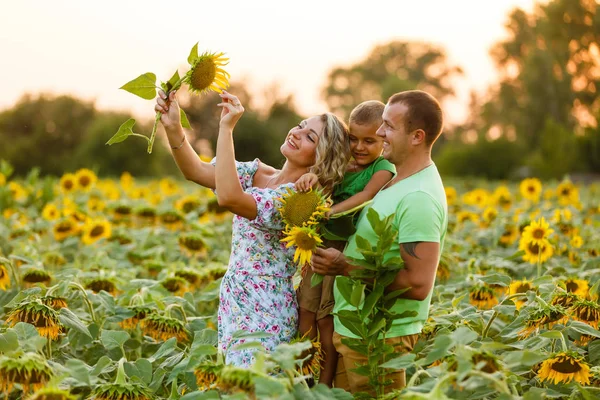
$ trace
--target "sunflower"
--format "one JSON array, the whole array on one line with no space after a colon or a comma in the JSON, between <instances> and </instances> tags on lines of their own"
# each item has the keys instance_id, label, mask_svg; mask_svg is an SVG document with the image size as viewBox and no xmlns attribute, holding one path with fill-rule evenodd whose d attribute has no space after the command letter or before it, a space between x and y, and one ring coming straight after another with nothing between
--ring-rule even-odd
<instances>
[{"instance_id":1,"label":"sunflower","mask_svg":"<svg viewBox=\"0 0 600 400\"><path fill-rule=\"evenodd\" d=\"M459 211L456 216L456 219L457 223L462 224L468 221L469 221L473 223L478 223L479 219L478 215L472 212L468 211Z\"/></svg>"},{"instance_id":2,"label":"sunflower","mask_svg":"<svg viewBox=\"0 0 600 400\"><path fill-rule=\"evenodd\" d=\"M559 291L553 295L550 305L557 305L561 306L565 308L570 308L573 304L581 299L579 296L573 293L563 291Z\"/></svg>"},{"instance_id":3,"label":"sunflower","mask_svg":"<svg viewBox=\"0 0 600 400\"><path fill-rule=\"evenodd\" d=\"M538 202L542 191L542 185L540 180L536 178L527 178L522 181L519 186L520 192L523 198L534 202Z\"/></svg>"},{"instance_id":4,"label":"sunflower","mask_svg":"<svg viewBox=\"0 0 600 400\"><path fill-rule=\"evenodd\" d=\"M174 272L174 275L187 281L188 284L194 287L198 286L200 282L200 274L194 270L187 268L179 270L178 270Z\"/></svg>"},{"instance_id":5,"label":"sunflower","mask_svg":"<svg viewBox=\"0 0 600 400\"><path fill-rule=\"evenodd\" d=\"M97 182L97 178L96 174L92 171L86 168L83 168L78 170L75 174L75 179L77 183L77 188L81 190L86 192L91 190Z\"/></svg>"},{"instance_id":6,"label":"sunflower","mask_svg":"<svg viewBox=\"0 0 600 400\"><path fill-rule=\"evenodd\" d=\"M295 226L283 233L285 236L280 242L288 242L286 247L297 246L294 255L294 262L297 262L299 266L304 266L311 258L313 253L320 244L322 244L322 240L314 227L306 226Z\"/></svg>"},{"instance_id":7,"label":"sunflower","mask_svg":"<svg viewBox=\"0 0 600 400\"><path fill-rule=\"evenodd\" d=\"M92 221L84 226L82 240L84 244L89 245L94 243L103 238L110 238L112 229L110 222L104 219L100 219L98 220Z\"/></svg>"},{"instance_id":8,"label":"sunflower","mask_svg":"<svg viewBox=\"0 0 600 400\"><path fill-rule=\"evenodd\" d=\"M182 297L185 293L189 291L189 287L188 282L184 279L176 276L174 277L169 277L165 279L160 282L161 286L162 286L170 292L177 296Z\"/></svg>"},{"instance_id":9,"label":"sunflower","mask_svg":"<svg viewBox=\"0 0 600 400\"><path fill-rule=\"evenodd\" d=\"M577 249L582 247L584 243L582 237L578 235L576 235L572 237L570 241L570 245L575 248L577 248Z\"/></svg>"},{"instance_id":10,"label":"sunflower","mask_svg":"<svg viewBox=\"0 0 600 400\"><path fill-rule=\"evenodd\" d=\"M122 188L126 191L133 187L134 183L134 179L132 175L128 172L123 172L120 177L119 181Z\"/></svg>"},{"instance_id":11,"label":"sunflower","mask_svg":"<svg viewBox=\"0 0 600 400\"><path fill-rule=\"evenodd\" d=\"M126 222L130 218L132 213L132 209L129 205L122 203L113 208L112 211L113 218L120 221L125 220Z\"/></svg>"},{"instance_id":12,"label":"sunflower","mask_svg":"<svg viewBox=\"0 0 600 400\"><path fill-rule=\"evenodd\" d=\"M184 342L188 341L189 337L188 333L184 325L180 320L166 316L157 314L152 314L147 316L140 324L145 335L149 336L158 341L165 341L172 337L176 337L178 342Z\"/></svg>"},{"instance_id":13,"label":"sunflower","mask_svg":"<svg viewBox=\"0 0 600 400\"><path fill-rule=\"evenodd\" d=\"M180 213L176 211L166 211L160 215L160 220L162 224L170 230L174 231L180 228L183 224L184 219Z\"/></svg>"},{"instance_id":14,"label":"sunflower","mask_svg":"<svg viewBox=\"0 0 600 400\"><path fill-rule=\"evenodd\" d=\"M164 262L157 260L145 260L144 262L143 260L143 265L146 269L151 277L156 277L160 271L167 267L166 266Z\"/></svg>"},{"instance_id":15,"label":"sunflower","mask_svg":"<svg viewBox=\"0 0 600 400\"><path fill-rule=\"evenodd\" d=\"M484 210L483 215L483 220L488 224L492 222L496 219L498 215L498 210L493 207L489 207Z\"/></svg>"},{"instance_id":16,"label":"sunflower","mask_svg":"<svg viewBox=\"0 0 600 400\"><path fill-rule=\"evenodd\" d=\"M557 223L566 222L570 222L572 218L572 213L570 209L566 208L562 209L558 209L554 210L552 221L553 222L559 224Z\"/></svg>"},{"instance_id":17,"label":"sunflower","mask_svg":"<svg viewBox=\"0 0 600 400\"><path fill-rule=\"evenodd\" d=\"M300 359L304 360L301 365L297 367L298 371L303 375L311 375L315 377L319 376L324 358L324 356L321 344L317 337L313 339L308 338L308 333L303 336L292 340L291 344L307 341L311 346L300 355Z\"/></svg>"},{"instance_id":18,"label":"sunflower","mask_svg":"<svg viewBox=\"0 0 600 400\"><path fill-rule=\"evenodd\" d=\"M168 178L164 178L159 181L159 188L161 193L166 196L171 196L176 194L179 192L179 188L176 182Z\"/></svg>"},{"instance_id":19,"label":"sunflower","mask_svg":"<svg viewBox=\"0 0 600 400\"><path fill-rule=\"evenodd\" d=\"M74 174L70 173L65 173L61 178L59 182L59 186L61 191L66 194L71 193L77 188L76 178Z\"/></svg>"},{"instance_id":20,"label":"sunflower","mask_svg":"<svg viewBox=\"0 0 600 400\"><path fill-rule=\"evenodd\" d=\"M521 280L517 280L510 283L509 288L508 295L512 295L522 293L526 293L529 291L537 291L537 289L531 282L526 279ZM527 301L522 298L514 298L513 301L515 305L518 311Z\"/></svg>"},{"instance_id":21,"label":"sunflower","mask_svg":"<svg viewBox=\"0 0 600 400\"><path fill-rule=\"evenodd\" d=\"M195 368L194 374L196 378L196 383L199 390L203 391L208 390L211 386L217 382L218 377L220 373L223 368L223 364L216 364L209 362L204 362L199 365Z\"/></svg>"},{"instance_id":22,"label":"sunflower","mask_svg":"<svg viewBox=\"0 0 600 400\"><path fill-rule=\"evenodd\" d=\"M222 68L228 63L228 59L223 57L225 53L214 53L206 52L199 56L193 51L188 60L190 63L190 69L183 78L183 82L188 84L190 92L194 94L201 94L212 91L219 93L228 88L230 75Z\"/></svg>"},{"instance_id":23,"label":"sunflower","mask_svg":"<svg viewBox=\"0 0 600 400\"><path fill-rule=\"evenodd\" d=\"M568 351L559 353L543 361L537 373L538 378L542 381L553 381L554 384L562 383L568 383L574 380L583 385L588 385L590 382L590 366L584 361L583 357L573 352Z\"/></svg>"},{"instance_id":24,"label":"sunflower","mask_svg":"<svg viewBox=\"0 0 600 400\"><path fill-rule=\"evenodd\" d=\"M568 317L566 309L560 306L546 305L539 307L530 314L526 320L524 328L519 333L520 336L527 337L533 333L538 331L542 326L546 325L548 329L552 329L553 326L557 324L566 324Z\"/></svg>"},{"instance_id":25,"label":"sunflower","mask_svg":"<svg viewBox=\"0 0 600 400\"><path fill-rule=\"evenodd\" d=\"M42 218L48 221L52 221L57 220L60 216L60 212L56 206L57 205L55 205L51 203L47 203L44 207L42 211Z\"/></svg>"},{"instance_id":26,"label":"sunflower","mask_svg":"<svg viewBox=\"0 0 600 400\"><path fill-rule=\"evenodd\" d=\"M525 251L525 255L523 255L523 260L532 264L537 264L539 260L542 263L548 260L553 254L553 249L551 244L546 240L545 240L539 244L535 244L530 242L525 239L527 238L522 238L519 243L519 249Z\"/></svg>"},{"instance_id":27,"label":"sunflower","mask_svg":"<svg viewBox=\"0 0 600 400\"><path fill-rule=\"evenodd\" d=\"M492 198L493 202L499 206L504 210L508 210L512 206L513 198L511 193L507 186L500 186L492 193Z\"/></svg>"},{"instance_id":28,"label":"sunflower","mask_svg":"<svg viewBox=\"0 0 600 400\"><path fill-rule=\"evenodd\" d=\"M471 356L471 361L474 366L478 366L478 369L486 373L492 374L502 369L502 366L499 361L497 357L490 353L485 351L479 351Z\"/></svg>"},{"instance_id":29,"label":"sunflower","mask_svg":"<svg viewBox=\"0 0 600 400\"><path fill-rule=\"evenodd\" d=\"M436 271L436 278L442 281L447 281L450 277L450 269L447 263L445 262L440 261L440 262Z\"/></svg>"},{"instance_id":30,"label":"sunflower","mask_svg":"<svg viewBox=\"0 0 600 400\"><path fill-rule=\"evenodd\" d=\"M67 308L68 306L66 299L61 297L47 296L40 298L43 304L57 311L62 308Z\"/></svg>"},{"instance_id":31,"label":"sunflower","mask_svg":"<svg viewBox=\"0 0 600 400\"><path fill-rule=\"evenodd\" d=\"M41 303L41 301L34 300L34 301L23 302L18 305L7 314L6 322L9 326L13 326L20 322L24 322L33 325L41 336L53 339L57 339L59 334L63 328L59 320L58 315L55 310Z\"/></svg>"},{"instance_id":32,"label":"sunflower","mask_svg":"<svg viewBox=\"0 0 600 400\"><path fill-rule=\"evenodd\" d=\"M525 240L529 243L536 245L542 244L547 241L550 234L554 232L549 226L549 225L543 217L537 221L532 221L529 225L524 228L522 235L523 240Z\"/></svg>"},{"instance_id":33,"label":"sunflower","mask_svg":"<svg viewBox=\"0 0 600 400\"><path fill-rule=\"evenodd\" d=\"M0 186L4 186L6 183L6 176L2 173L0 173Z\"/></svg>"},{"instance_id":34,"label":"sunflower","mask_svg":"<svg viewBox=\"0 0 600 400\"><path fill-rule=\"evenodd\" d=\"M448 206L449 205L454 205L458 196L457 193L456 189L453 187L446 187L444 188Z\"/></svg>"},{"instance_id":35,"label":"sunflower","mask_svg":"<svg viewBox=\"0 0 600 400\"><path fill-rule=\"evenodd\" d=\"M95 400L151 400L155 398L151 390L140 384L135 383L107 383L98 386L94 389L92 398Z\"/></svg>"},{"instance_id":36,"label":"sunflower","mask_svg":"<svg viewBox=\"0 0 600 400\"><path fill-rule=\"evenodd\" d=\"M210 265L203 268L199 272L199 279L198 286L202 286L200 285L211 282L221 278L227 271L228 267L227 265L219 264L215 263Z\"/></svg>"},{"instance_id":37,"label":"sunflower","mask_svg":"<svg viewBox=\"0 0 600 400\"><path fill-rule=\"evenodd\" d=\"M184 214L187 214L191 212L196 210L201 204L197 196L188 195L179 199L175 203L175 208Z\"/></svg>"},{"instance_id":38,"label":"sunflower","mask_svg":"<svg viewBox=\"0 0 600 400\"><path fill-rule=\"evenodd\" d=\"M9 286L10 288L10 276L5 264L1 262L0 263L0 289L6 291Z\"/></svg>"},{"instance_id":39,"label":"sunflower","mask_svg":"<svg viewBox=\"0 0 600 400\"><path fill-rule=\"evenodd\" d=\"M96 294L103 290L113 295L116 294L117 289L115 283L111 280L104 278L95 278L86 282L85 288L91 290Z\"/></svg>"},{"instance_id":40,"label":"sunflower","mask_svg":"<svg viewBox=\"0 0 600 400\"><path fill-rule=\"evenodd\" d=\"M53 229L53 234L56 241L63 241L66 237L74 236L78 234L80 229L76 222L71 219L64 219L54 224Z\"/></svg>"},{"instance_id":41,"label":"sunflower","mask_svg":"<svg viewBox=\"0 0 600 400\"><path fill-rule=\"evenodd\" d=\"M8 356L4 355L0 356L0 388L6 396L11 392L15 384L20 384L25 393L29 392L31 389L36 390L42 389L53 376L52 370L45 359L37 353L25 353L18 356Z\"/></svg>"},{"instance_id":42,"label":"sunflower","mask_svg":"<svg viewBox=\"0 0 600 400\"><path fill-rule=\"evenodd\" d=\"M43 265L49 267L57 267L65 265L67 261L61 253L57 252L48 252L43 255Z\"/></svg>"},{"instance_id":43,"label":"sunflower","mask_svg":"<svg viewBox=\"0 0 600 400\"><path fill-rule=\"evenodd\" d=\"M250 369L246 369L230 365L226 365L221 370L218 376L217 383L217 388L226 392L237 392L241 391L247 393L248 396L252 397L254 396L255 380L258 375Z\"/></svg>"},{"instance_id":44,"label":"sunflower","mask_svg":"<svg viewBox=\"0 0 600 400\"><path fill-rule=\"evenodd\" d=\"M62 390L56 387L52 386L41 389L37 390L28 400L77 400L77 397L73 395L68 391Z\"/></svg>"},{"instance_id":45,"label":"sunflower","mask_svg":"<svg viewBox=\"0 0 600 400\"><path fill-rule=\"evenodd\" d=\"M24 187L19 184L18 183L13 181L14 182L9 182L8 187L8 189L14 199L18 202L25 200L28 194Z\"/></svg>"},{"instance_id":46,"label":"sunflower","mask_svg":"<svg viewBox=\"0 0 600 400\"><path fill-rule=\"evenodd\" d=\"M583 322L597 329L600 318L600 306L597 302L581 299L580 299L573 303L569 310L572 314L573 319Z\"/></svg>"},{"instance_id":47,"label":"sunflower","mask_svg":"<svg viewBox=\"0 0 600 400\"><path fill-rule=\"evenodd\" d=\"M99 197L95 196L91 196L86 203L86 207L88 211L95 212L103 212L106 207L106 206L105 202L100 199Z\"/></svg>"},{"instance_id":48,"label":"sunflower","mask_svg":"<svg viewBox=\"0 0 600 400\"><path fill-rule=\"evenodd\" d=\"M288 187L286 193L280 198L281 204L277 207L287 228L300 227L316 224L319 219L323 217L328 210L331 204L331 200L323 194L322 190L310 190L306 192L298 192Z\"/></svg>"},{"instance_id":49,"label":"sunflower","mask_svg":"<svg viewBox=\"0 0 600 400\"><path fill-rule=\"evenodd\" d=\"M22 278L23 281L28 288L38 283L41 283L47 285L51 282L52 278L50 274L46 271L42 269L36 268L32 268L23 273Z\"/></svg>"},{"instance_id":50,"label":"sunflower","mask_svg":"<svg viewBox=\"0 0 600 400\"><path fill-rule=\"evenodd\" d=\"M571 182L567 180L559 184L556 190L556 192L560 205L564 206L577 204L579 200L579 195L577 187Z\"/></svg>"},{"instance_id":51,"label":"sunflower","mask_svg":"<svg viewBox=\"0 0 600 400\"><path fill-rule=\"evenodd\" d=\"M518 238L519 236L519 231L517 227L513 225L506 225L502 234L499 239L500 244L506 246L512 245Z\"/></svg>"},{"instance_id":52,"label":"sunflower","mask_svg":"<svg viewBox=\"0 0 600 400\"><path fill-rule=\"evenodd\" d=\"M133 312L132 316L120 322L119 325L124 329L128 330L132 330L136 328L140 322L144 320L146 317L155 311L150 307L142 305L135 305L126 307L129 311Z\"/></svg>"},{"instance_id":53,"label":"sunflower","mask_svg":"<svg viewBox=\"0 0 600 400\"><path fill-rule=\"evenodd\" d=\"M189 257L196 256L206 256L208 249L205 241L200 234L194 232L190 232L179 235L178 242L182 251L186 253Z\"/></svg>"},{"instance_id":54,"label":"sunflower","mask_svg":"<svg viewBox=\"0 0 600 400\"><path fill-rule=\"evenodd\" d=\"M586 280L574 278L568 278L566 281L562 282L567 292L569 292L584 298L588 295L589 291L589 282Z\"/></svg>"},{"instance_id":55,"label":"sunflower","mask_svg":"<svg viewBox=\"0 0 600 400\"><path fill-rule=\"evenodd\" d=\"M495 295L493 288L489 287L485 285L479 285L469 288L469 297L470 303L479 309L489 309L498 304L498 300Z\"/></svg>"}]
</instances>

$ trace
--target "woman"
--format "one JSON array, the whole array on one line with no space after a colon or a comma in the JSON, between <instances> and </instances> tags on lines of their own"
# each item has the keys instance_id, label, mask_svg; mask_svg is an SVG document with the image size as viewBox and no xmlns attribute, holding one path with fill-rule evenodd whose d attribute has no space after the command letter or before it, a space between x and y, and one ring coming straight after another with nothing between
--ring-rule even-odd
<instances>
[{"instance_id":1,"label":"woman","mask_svg":"<svg viewBox=\"0 0 600 400\"><path fill-rule=\"evenodd\" d=\"M286 161L280 171L257 160L241 163L235 161L232 132L244 109L238 98L226 92L221 93L222 102L218 105L222 108L215 164L202 162L186 139L181 126L178 107L173 92L167 100L162 92L154 109L162 113L161 121L166 131L175 161L187 179L215 190L219 205L234 213L232 246L228 271L222 279L218 315L219 348L225 355L226 363L247 367L253 363L253 351L235 349L245 340L233 337L238 330L270 333L270 337L258 339L268 352L280 343L290 342L297 330L298 308L292 278L296 270L293 260L293 250L280 242L284 226L277 210L278 199L305 173L311 171L317 174L321 181L333 185L342 179L349 154L346 125L332 114L328 113L306 119L290 130L280 150Z\"/></svg>"}]
</instances>

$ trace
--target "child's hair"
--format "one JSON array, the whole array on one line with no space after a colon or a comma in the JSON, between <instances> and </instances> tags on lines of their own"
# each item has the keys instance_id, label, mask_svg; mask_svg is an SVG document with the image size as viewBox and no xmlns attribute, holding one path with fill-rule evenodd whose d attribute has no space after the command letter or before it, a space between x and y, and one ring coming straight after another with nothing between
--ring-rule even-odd
<instances>
[{"instance_id":1,"label":"child's hair","mask_svg":"<svg viewBox=\"0 0 600 400\"><path fill-rule=\"evenodd\" d=\"M382 117L385 106L385 104L379 101L375 100L370 100L361 103L355 107L352 111L350 115L349 122L351 124L353 123L359 125L369 125L375 123L379 125L383 122Z\"/></svg>"},{"instance_id":2,"label":"child's hair","mask_svg":"<svg viewBox=\"0 0 600 400\"><path fill-rule=\"evenodd\" d=\"M327 193L331 193L334 186L342 181L346 170L347 164L350 158L350 144L348 134L348 128L345 123L332 113L324 113L320 117L325 126L322 135L320 136L316 150L316 160L314 166L310 168L310 172L316 174L320 183Z\"/></svg>"}]
</instances>

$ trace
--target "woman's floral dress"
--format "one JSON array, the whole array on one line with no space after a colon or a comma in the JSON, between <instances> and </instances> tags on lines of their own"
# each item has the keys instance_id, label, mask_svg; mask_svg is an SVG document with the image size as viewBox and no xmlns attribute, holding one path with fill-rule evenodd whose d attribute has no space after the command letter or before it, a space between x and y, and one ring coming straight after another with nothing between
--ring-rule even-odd
<instances>
[{"instance_id":1,"label":"woman's floral dress","mask_svg":"<svg viewBox=\"0 0 600 400\"><path fill-rule=\"evenodd\" d=\"M298 307L292 280L296 267L293 261L294 250L279 242L283 235L284 224L277 209L278 201L288 187L293 187L292 183L282 185L275 189L252 187L252 181L259 164L258 158L252 162L236 162L238 174L243 190L253 196L257 205L257 217L253 220L234 215L231 252L228 270L221 281L218 315L218 326L219 348L224 354L226 363L248 368L254 361L253 353L257 350L236 350L235 346L248 341L259 341L269 353L280 343L289 343L297 331ZM234 333L239 330L270 333L271 337L256 339L244 339L234 338Z\"/></svg>"}]
</instances>

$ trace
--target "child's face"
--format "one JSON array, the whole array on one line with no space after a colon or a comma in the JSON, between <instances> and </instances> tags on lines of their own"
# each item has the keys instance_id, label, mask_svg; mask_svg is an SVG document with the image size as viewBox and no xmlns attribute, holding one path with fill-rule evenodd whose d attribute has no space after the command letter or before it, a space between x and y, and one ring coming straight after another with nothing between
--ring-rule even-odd
<instances>
[{"instance_id":1,"label":"child's face","mask_svg":"<svg viewBox=\"0 0 600 400\"><path fill-rule=\"evenodd\" d=\"M374 123L367 125L359 125L354 123L350 123L349 130L350 131L349 135L351 151L353 157L358 165L366 166L372 163L381 155L383 148L383 139L375 134L380 124Z\"/></svg>"}]
</instances>

